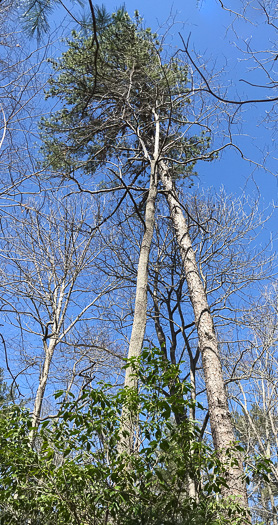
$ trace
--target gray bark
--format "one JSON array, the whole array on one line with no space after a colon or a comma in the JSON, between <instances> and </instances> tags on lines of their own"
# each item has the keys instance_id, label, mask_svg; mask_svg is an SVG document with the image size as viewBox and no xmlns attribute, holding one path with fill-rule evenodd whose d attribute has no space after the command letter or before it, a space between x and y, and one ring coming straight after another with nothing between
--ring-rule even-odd
<instances>
[{"instance_id":1,"label":"gray bark","mask_svg":"<svg viewBox=\"0 0 278 525\"><path fill-rule=\"evenodd\" d=\"M145 229L140 249L140 253L137 271L136 290L134 313L133 323L129 346L128 359L141 356L145 333L147 316L147 299L148 277L148 267L150 250L153 236L155 217L155 203L157 195L157 183L156 164L153 160L151 163L151 172L150 183L145 212ZM126 432L127 436L122 439L119 445L119 452L133 450L134 428L136 421L136 417L131 414L129 409L124 407L122 414L122 424L121 431ZM132 368L128 367L125 374L125 387L134 388L138 388L138 380Z\"/></svg>"},{"instance_id":2,"label":"gray bark","mask_svg":"<svg viewBox=\"0 0 278 525\"><path fill-rule=\"evenodd\" d=\"M147 316L147 298L148 276L148 267L149 257L154 228L155 210L155 202L157 194L157 185L155 169L153 162L148 195L146 203L145 218L145 230L142 241L137 271L136 291L133 323L129 346L128 358L136 357L140 356L143 344L145 332ZM131 370L129 367L126 372L125 381L125 386L136 387L137 381L135 377L131 377Z\"/></svg>"},{"instance_id":3,"label":"gray bark","mask_svg":"<svg viewBox=\"0 0 278 525\"><path fill-rule=\"evenodd\" d=\"M182 258L191 302L193 308L204 372L207 394L211 428L214 445L220 456L224 460L226 450L234 443L234 433L228 406L219 352L218 343L214 327L213 319L210 311L203 283L200 276L197 263L191 241L187 223L169 170L165 162L160 162L160 178L166 195ZM243 468L241 458L237 456L238 466L231 466L227 468L227 480L228 488L223 489L223 496L239 496L242 505L248 509L247 493L243 479Z\"/></svg>"},{"instance_id":4,"label":"gray bark","mask_svg":"<svg viewBox=\"0 0 278 525\"><path fill-rule=\"evenodd\" d=\"M33 413L32 420L32 427L36 427L39 425L41 413L42 404L47 383L49 374L49 371L52 359L56 344L56 340L52 340L48 348L46 344L44 344L45 358L43 364L42 370L40 374L39 383L36 394Z\"/></svg>"}]
</instances>

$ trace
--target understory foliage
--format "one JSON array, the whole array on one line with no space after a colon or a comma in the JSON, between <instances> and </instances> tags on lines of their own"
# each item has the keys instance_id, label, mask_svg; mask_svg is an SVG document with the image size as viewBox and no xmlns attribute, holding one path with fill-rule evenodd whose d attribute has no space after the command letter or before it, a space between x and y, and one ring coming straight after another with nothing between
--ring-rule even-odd
<instances>
[{"instance_id":1,"label":"understory foliage","mask_svg":"<svg viewBox=\"0 0 278 525\"><path fill-rule=\"evenodd\" d=\"M72 394L68 399L61 390L56 395L56 399L61 399L58 417L46 419L37 433L34 447L30 445L31 417L27 410L18 406L10 406L0 420L0 510L1 522L7 524L70 524L95 525L104 523L121 525L142 524L164 525L177 524L216 525L232 523L245 523L236 501L224 502L219 494L225 483L225 469L229 462L234 462L232 448L227 454L227 465L221 464L214 451L200 439L200 432L196 423L189 422L186 413L190 406L188 384L179 381L179 367L166 363L158 350L146 350L140 359L133 359L129 363L140 379L140 391L125 388L114 394L111 385L100 383L96 389L85 389L76 399ZM121 414L125 404L137 417L137 434L132 455L118 451ZM198 495L197 499L191 499L188 492L189 480L194 482ZM178 412L184 415L178 427L174 421L173 414Z\"/></svg>"}]
</instances>

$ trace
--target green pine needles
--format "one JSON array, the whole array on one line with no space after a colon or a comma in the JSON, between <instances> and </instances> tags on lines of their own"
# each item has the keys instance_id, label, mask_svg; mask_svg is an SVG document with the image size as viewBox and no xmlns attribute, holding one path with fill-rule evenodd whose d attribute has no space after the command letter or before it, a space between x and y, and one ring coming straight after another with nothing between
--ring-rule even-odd
<instances>
[{"instance_id":1,"label":"green pine needles","mask_svg":"<svg viewBox=\"0 0 278 525\"><path fill-rule=\"evenodd\" d=\"M42 131L44 143L43 151L46 164L59 171L65 176L78 178L83 173L94 175L99 171L108 171L107 184L113 185L111 171L118 172L114 184L118 183L119 176L131 185L143 181L149 176L146 172L154 149L155 123L159 118L160 131L159 148L160 156L173 166L175 177L191 175L196 161L204 156L209 145L209 137L201 131L200 136L188 133L192 126L189 116L190 100L188 86L188 68L178 55L167 57L158 37L148 29L144 29L142 20L138 14L132 20L123 8L109 17L98 10L98 48L94 39L83 34L74 32L68 48L60 60L52 63L55 73L46 96L60 100L61 108L48 119L42 120Z\"/></svg>"}]
</instances>

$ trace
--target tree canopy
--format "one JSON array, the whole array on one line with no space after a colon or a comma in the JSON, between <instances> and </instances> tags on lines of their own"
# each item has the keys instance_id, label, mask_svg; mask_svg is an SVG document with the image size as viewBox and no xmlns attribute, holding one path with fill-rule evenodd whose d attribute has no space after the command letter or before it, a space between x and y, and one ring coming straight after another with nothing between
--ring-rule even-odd
<instances>
[{"instance_id":1,"label":"tree canopy","mask_svg":"<svg viewBox=\"0 0 278 525\"><path fill-rule=\"evenodd\" d=\"M42 121L45 145L44 150L47 161L55 168L71 174L77 170L93 173L108 166L121 166L121 175L133 183L138 182L139 177L145 180L144 174L153 156L152 152L155 138L155 114L159 116L160 132L159 149L162 156L169 159L176 173L190 174L199 156L205 155L210 137L202 133L198 136L189 134L190 123L187 108L190 102L188 83L188 69L178 56L166 58L157 35L152 33L150 29L143 29L141 18L137 15L133 21L123 8L107 18L104 14L99 22L98 36L100 48L96 56L93 39L74 31L72 40L68 42L69 49L65 52L60 60L53 63L55 74L50 83L51 87L47 93L47 97L57 97L64 106L48 119ZM119 186L119 178L110 181L110 186Z\"/></svg>"}]
</instances>

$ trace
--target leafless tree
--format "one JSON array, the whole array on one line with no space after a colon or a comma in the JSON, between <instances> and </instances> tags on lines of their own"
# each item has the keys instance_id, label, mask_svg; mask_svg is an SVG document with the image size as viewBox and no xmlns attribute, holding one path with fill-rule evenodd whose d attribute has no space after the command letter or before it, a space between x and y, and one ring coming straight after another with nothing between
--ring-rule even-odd
<instances>
[{"instance_id":1,"label":"leafless tree","mask_svg":"<svg viewBox=\"0 0 278 525\"><path fill-rule=\"evenodd\" d=\"M271 286L265 287L253 306L253 310L246 318L246 335L245 352L241 364L239 378L229 386L229 394L234 404L234 420L239 438L246 449L247 457L247 463L250 467L266 458L271 460L269 480L262 480L259 476L255 476L252 481L250 498L254 515L263 520L266 524L277 525L277 493L278 481L277 458L277 439L278 425L277 402L277 380L278 376L277 365L277 282Z\"/></svg>"},{"instance_id":2,"label":"leafless tree","mask_svg":"<svg viewBox=\"0 0 278 525\"><path fill-rule=\"evenodd\" d=\"M39 171L35 156L36 147L35 143L38 139L37 124L41 114L44 110L42 106L42 94L48 76L46 72L49 67L46 60L50 48L49 43L39 46L31 45L18 22L18 15L16 7L12 2L10 8L8 2L2 2L0 10L1 40L0 89L0 167L1 171L0 186L0 191L2 199L1 205L4 206L4 197L9 204L11 198L20 198L21 189L25 193L30 186L29 182L32 178L32 192L36 191L33 174Z\"/></svg>"},{"instance_id":3,"label":"leafless tree","mask_svg":"<svg viewBox=\"0 0 278 525\"><path fill-rule=\"evenodd\" d=\"M259 203L245 196L238 198L227 196L223 189L217 194L200 191L183 198L183 205L187 211L187 220L196 257L206 292L210 301L210 307L218 333L224 332L232 326L236 327L243 324L247 309L252 307L247 299L267 280L271 278L275 269L275 257L267 244L262 247L259 243L259 236L272 211L263 215L259 208ZM197 336L183 269L172 226L167 215L167 209L160 203L150 267L149 289L152 299L149 305L149 315L161 325L160 330L156 330L159 343L169 349L168 356L173 363L185 358L186 344L182 339L187 331L189 340Z\"/></svg>"},{"instance_id":4,"label":"leafless tree","mask_svg":"<svg viewBox=\"0 0 278 525\"><path fill-rule=\"evenodd\" d=\"M4 238L2 240L1 257L2 261L1 278L2 311L11 330L9 338L20 336L25 366L39 367L40 373L34 403L33 426L39 423L43 401L51 369L56 379L69 381L74 368L76 377L83 378L82 369L86 368L86 377L93 380L94 369L99 353L103 356L106 346L103 328L99 329L101 314L101 299L110 293L119 283L119 279L111 279L96 271L95 262L99 254L107 249L95 226L98 209L93 202L79 201L73 197L67 197L60 193L39 203L31 199L6 218ZM64 377L63 369L68 374L68 378ZM88 338L88 326L92 332Z\"/></svg>"},{"instance_id":5,"label":"leafless tree","mask_svg":"<svg viewBox=\"0 0 278 525\"><path fill-rule=\"evenodd\" d=\"M192 69L194 91L210 107L211 115L217 114L217 123L214 127L212 119L210 128L216 143L231 147L244 159L255 169L263 169L275 175L275 151L274 142L277 136L277 88L278 84L277 73L277 7L276 2L265 0L241 0L235 4L229 1L216 0L219 6L218 13L225 29L223 36L229 38L237 50L237 56L229 58L234 61L233 76L230 72L231 62L228 69L227 64L223 63L219 66L202 51L193 51L193 45L199 46L199 41L192 42L190 35L181 34L181 46ZM257 148L252 147L252 155L246 153L250 148L241 140L244 134L251 145L256 141ZM249 116L256 124L251 128L249 122ZM202 1L199 8L202 9Z\"/></svg>"}]
</instances>

